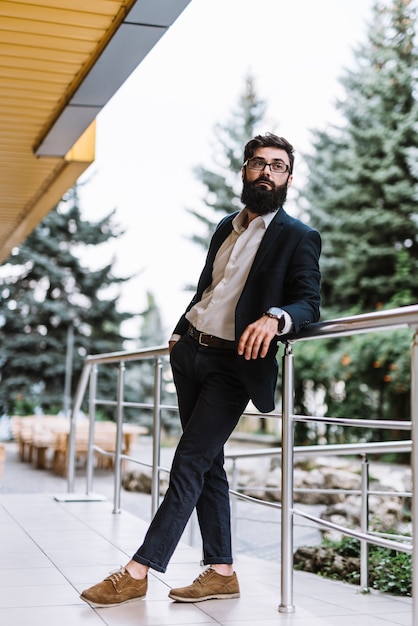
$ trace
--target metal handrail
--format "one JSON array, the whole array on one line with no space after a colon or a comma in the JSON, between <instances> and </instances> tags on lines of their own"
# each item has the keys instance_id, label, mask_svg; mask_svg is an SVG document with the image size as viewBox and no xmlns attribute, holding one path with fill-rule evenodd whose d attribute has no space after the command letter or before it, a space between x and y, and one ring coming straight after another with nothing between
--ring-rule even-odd
<instances>
[{"instance_id":1,"label":"metal handrail","mask_svg":"<svg viewBox=\"0 0 418 626\"><path fill-rule=\"evenodd\" d=\"M308 325L295 336L288 338L289 343L306 340L346 336L364 333L398 329L405 328L418 329L418 304L393 309L383 310L365 314L357 315L330 320Z\"/></svg>"},{"instance_id":2,"label":"metal handrail","mask_svg":"<svg viewBox=\"0 0 418 626\"><path fill-rule=\"evenodd\" d=\"M336 319L310 325L297 335L286 338L283 358L282 377L282 413L269 413L266 417L282 417L282 465L281 546L282 561L281 576L281 600L279 611L285 613L293 613L293 519L296 514L311 518L293 507L293 467L294 455L300 451L293 445L295 421L312 421L369 427L384 427L411 430L413 439L389 444L400 450L412 449L412 537L418 536L418 483L417 479L418 457L417 435L418 413L418 304L405 307ZM415 330L411 350L411 420L407 422L372 420L355 420L348 418L331 418L295 415L293 406L294 388L294 358L291 345L299 341L347 336L363 333L393 330L399 328L409 328ZM169 353L167 347L157 347L144 350L130 351L87 356L76 393L71 419L67 484L70 494L74 489L75 463L75 442L76 420L90 381L90 420L89 451L87 467L87 494L91 493L93 471L94 433L94 418L96 403L96 388L97 366L116 362L119 366L118 399L117 403L117 447L115 457L115 485L114 512L120 512L121 464L124 459L134 460L121 453L121 438L124 406L132 405L123 401L123 375L126 361L154 359L155 373L153 415L154 427L152 473L152 515L158 507L160 471L165 471L160 465L160 423L161 415L160 391L161 359ZM304 454L318 454L355 453L364 454L376 450L376 443L302 447ZM413 622L418 624L418 550L414 542L412 548L413 594ZM312 521L341 530L347 534L356 534L365 542L380 543L370 533L353 531L312 517ZM275 453L270 449L266 451L255 451L234 454L235 458ZM367 510L363 508L362 519L367 518Z\"/></svg>"},{"instance_id":3,"label":"metal handrail","mask_svg":"<svg viewBox=\"0 0 418 626\"><path fill-rule=\"evenodd\" d=\"M412 441L412 482L413 486L412 507L412 535L414 539L412 550L413 624L418 623L418 552L415 539L418 535L417 471L418 451L417 440L418 404L418 305L412 305L395 309L337 319L309 326L296 337L291 338L286 344L283 359L282 380L283 396L283 433L293 432L294 418L291 410L292 400L284 395L294 395L294 359L291 347L292 343L301 340L335 337L403 328L414 329L414 336L411 348L411 419ZM293 463L294 459L292 435L287 434L287 439L283 438L282 474L282 574L282 595L279 611L285 613L294 612L292 585L288 582L293 578L293 555L288 548L293 542ZM283 553L283 543L288 547ZM367 533L367 541L372 541Z\"/></svg>"}]
</instances>

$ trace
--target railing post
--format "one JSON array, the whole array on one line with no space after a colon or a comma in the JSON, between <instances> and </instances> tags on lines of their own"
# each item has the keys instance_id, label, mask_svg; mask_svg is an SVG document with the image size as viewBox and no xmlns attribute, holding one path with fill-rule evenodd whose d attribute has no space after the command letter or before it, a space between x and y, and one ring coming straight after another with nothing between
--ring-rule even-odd
<instances>
[{"instance_id":1,"label":"railing post","mask_svg":"<svg viewBox=\"0 0 418 626\"><path fill-rule=\"evenodd\" d=\"M413 609L413 615L412 624L418 624L418 548L417 544L418 538L418 332L415 331L411 351L411 409L412 451L411 459L412 469L412 483L413 487L412 506L412 533L413 541L412 564L412 587Z\"/></svg>"},{"instance_id":2,"label":"railing post","mask_svg":"<svg viewBox=\"0 0 418 626\"><path fill-rule=\"evenodd\" d=\"M152 476L151 496L152 504L151 515L154 516L159 506L160 470L160 455L161 433L161 390L162 368L162 362L161 358L156 358L154 365L154 401L153 424L153 443Z\"/></svg>"},{"instance_id":3,"label":"railing post","mask_svg":"<svg viewBox=\"0 0 418 626\"><path fill-rule=\"evenodd\" d=\"M122 451L123 427L124 403L124 390L125 368L125 364L122 360L119 365L118 376L117 402L116 429L116 439L114 463L114 506L113 513L118 515L121 511L120 505L121 503L121 490L122 474L121 469L122 461L121 457Z\"/></svg>"},{"instance_id":4,"label":"railing post","mask_svg":"<svg viewBox=\"0 0 418 626\"><path fill-rule=\"evenodd\" d=\"M361 466L361 532L367 534L369 529L369 525L368 521L369 515L369 463L366 455L363 455ZM368 542L362 539L360 542L360 586L362 592L369 592Z\"/></svg>"},{"instance_id":5,"label":"railing post","mask_svg":"<svg viewBox=\"0 0 418 626\"><path fill-rule=\"evenodd\" d=\"M96 404L97 382L98 368L96 364L94 364L91 371L89 393L89 418L90 422L89 427L88 456L87 454L87 466L86 470L87 480L86 493L89 494L92 492L94 465L94 453L93 449L94 443L94 434L95 418Z\"/></svg>"},{"instance_id":6,"label":"railing post","mask_svg":"<svg viewBox=\"0 0 418 626\"><path fill-rule=\"evenodd\" d=\"M293 427L294 401L294 359L290 345L286 344L282 362L282 474L281 529L281 602L279 606L279 612L286 613L291 613L295 611L293 603L293 469L294 455L293 446L294 442Z\"/></svg>"},{"instance_id":7,"label":"railing post","mask_svg":"<svg viewBox=\"0 0 418 626\"><path fill-rule=\"evenodd\" d=\"M69 438L67 456L68 454L67 483L67 493L74 493L75 479L76 430L76 422L90 375L91 369L90 365L85 364L77 388L74 405L71 413Z\"/></svg>"}]
</instances>

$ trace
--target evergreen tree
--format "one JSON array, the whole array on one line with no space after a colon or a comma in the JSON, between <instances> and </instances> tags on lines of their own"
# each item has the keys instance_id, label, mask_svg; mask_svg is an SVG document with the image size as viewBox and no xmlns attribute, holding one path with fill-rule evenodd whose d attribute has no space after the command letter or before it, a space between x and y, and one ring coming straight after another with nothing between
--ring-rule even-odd
<instances>
[{"instance_id":1,"label":"evergreen tree","mask_svg":"<svg viewBox=\"0 0 418 626\"><path fill-rule=\"evenodd\" d=\"M62 409L66 368L67 341L73 334L74 343L71 392L74 393L86 355L121 350L124 339L120 333L120 324L131 315L117 311L117 286L128 279L114 277L111 263L94 270L84 266L80 260L82 252L91 246L99 255L99 246L122 234L113 221L114 211L96 223L83 220L78 203L77 189L73 188L56 208L50 212L19 248L16 254L11 255L0 273L0 408L11 413L32 413L36 408L55 413ZM99 391L108 389L110 373L103 372L99 379Z\"/></svg>"},{"instance_id":2,"label":"evergreen tree","mask_svg":"<svg viewBox=\"0 0 418 626\"><path fill-rule=\"evenodd\" d=\"M164 331L160 312L154 296L151 292L147 292L147 308L139 314L142 318L142 322L140 332L140 338L139 343L141 348L160 346L167 343L167 338Z\"/></svg>"},{"instance_id":3,"label":"evergreen tree","mask_svg":"<svg viewBox=\"0 0 418 626\"><path fill-rule=\"evenodd\" d=\"M410 304L418 300L418 283L416 279L418 264L418 171L416 163L418 139L418 107L417 100L418 56L415 44L416 13L412 0L392 0L388 7L378 3L374 8L366 45L360 46L356 52L357 70L347 71L341 80L346 96L337 104L346 125L314 132L313 153L307 157L309 172L308 181L303 195L307 199L311 223L322 232L324 247L321 261L323 274L323 311L336 313L363 312L378 308Z\"/></svg>"},{"instance_id":4,"label":"evergreen tree","mask_svg":"<svg viewBox=\"0 0 418 626\"><path fill-rule=\"evenodd\" d=\"M412 0L389 0L386 4L377 3L374 7L366 44L359 47L355 55L357 68L346 72L341 80L345 94L338 104L343 120L342 125L313 132L313 152L306 158L309 171L307 183L303 192L311 222L322 234L323 250L321 259L322 279L322 317L330 317L411 304L418 301L418 284L416 277L418 266L418 172L417 161L418 129L417 79L418 57L415 41L416 13ZM363 418L409 419L409 350L412 331L401 331L388 335L364 335L337 341L320 342L320 348L300 346L302 369L297 401L304 413L304 398L301 381L308 372L306 358L315 353L315 371L310 374L317 388L326 388L325 402L329 414ZM382 430L376 437L393 438L395 433ZM370 434L360 429L362 439ZM333 437L340 434L334 429Z\"/></svg>"},{"instance_id":5,"label":"evergreen tree","mask_svg":"<svg viewBox=\"0 0 418 626\"><path fill-rule=\"evenodd\" d=\"M190 239L206 250L216 225L222 217L240 209L241 205L239 200L240 190L237 186L237 177L242 167L243 146L258 132L257 128L264 116L266 107L265 102L258 98L255 91L254 80L250 74L245 78L245 90L239 98L237 110L232 112L231 117L225 125L217 124L214 128L214 133L216 140L216 146L213 157L216 171L202 166L196 167L194 173L206 188L206 193L204 203L207 209L204 214L195 210L188 210L204 225L204 235L194 234Z\"/></svg>"}]
</instances>

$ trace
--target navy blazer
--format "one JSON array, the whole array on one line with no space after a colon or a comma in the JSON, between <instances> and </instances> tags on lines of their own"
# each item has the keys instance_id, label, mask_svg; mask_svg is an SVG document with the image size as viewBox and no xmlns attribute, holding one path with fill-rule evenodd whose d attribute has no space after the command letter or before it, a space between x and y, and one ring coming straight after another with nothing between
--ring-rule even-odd
<instances>
[{"instance_id":1,"label":"navy blazer","mask_svg":"<svg viewBox=\"0 0 418 626\"><path fill-rule=\"evenodd\" d=\"M237 345L241 335L247 326L258 319L271 307L279 307L287 311L293 319L295 333L308 324L319 320L320 294L320 281L319 258L321 250L321 239L319 233L297 219L290 216L281 208L270 223L262 239L237 305L235 313L235 338ZM278 341L273 339L266 357L247 361L242 356L238 356L244 384L251 399L260 412L268 412L274 410L274 395L277 382L278 366L276 357ZM173 332L182 335L187 331L189 323L185 315L193 305L201 299L204 290L211 284L213 264L217 251L232 229L232 222L237 213L226 216L218 225L211 240L204 268L199 279L196 293L175 328Z\"/></svg>"}]
</instances>

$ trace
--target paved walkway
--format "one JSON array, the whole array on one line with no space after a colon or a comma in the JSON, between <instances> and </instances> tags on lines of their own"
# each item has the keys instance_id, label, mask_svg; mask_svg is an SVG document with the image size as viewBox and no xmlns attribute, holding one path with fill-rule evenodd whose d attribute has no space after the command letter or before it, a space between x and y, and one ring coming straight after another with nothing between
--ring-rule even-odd
<instances>
[{"instance_id":1,"label":"paved walkway","mask_svg":"<svg viewBox=\"0 0 418 626\"><path fill-rule=\"evenodd\" d=\"M92 610L78 600L78 592L124 562L139 542L149 522L151 511L150 495L122 490L122 515L112 515L113 502L113 474L102 469L95 471L93 490L105 496L110 501L99 503L57 502L54 496L67 494L66 479L55 475L49 470L39 470L19 460L15 442L6 444L6 461L0 485L0 536L2 541L0 573L0 623L10 626L25 626L29 622L41 623L45 626L73 626L80 623L118 625L124 624L200 626L204 624L218 624L226 626L271 625L279 623L288 626L378 626L412 626L412 602L410 598L396 598L375 592L364 596L353 586L339 583L301 572L294 572L295 613L277 612L280 601L280 531L279 510L237 501L235 560L243 591L241 600L207 602L186 607L167 601L167 587L188 584L194 575L201 551L196 523L188 526L166 575L151 574L149 598L145 602L112 609ZM319 532L311 526L302 524L295 528L295 546L319 543ZM135 453L146 462L150 461L151 448L149 439L142 437ZM75 491L81 494L85 493L85 470L81 468L76 472ZM162 449L162 465L170 467L173 450ZM103 543L104 552L97 553L96 546ZM63 528L69 541L62 544ZM56 585L51 596L51 584Z\"/></svg>"},{"instance_id":2,"label":"paved walkway","mask_svg":"<svg viewBox=\"0 0 418 626\"><path fill-rule=\"evenodd\" d=\"M186 586L201 571L198 564L201 552L182 543L177 548L165 574L150 571L149 588L145 601L104 609L93 609L79 599L80 592L105 577L108 573L127 561L138 539L146 531L147 523L125 511L118 515L112 515L112 505L108 502L58 502L51 495L34 493L18 494L0 494L0 624L7 626L27 626L32 623L47 626L139 626L305 626L412 626L411 600L375 593L362 596L354 586L323 579L312 574L294 572L292 604L285 605L286 612L277 611L284 599L280 590L280 563L257 559L239 554L235 560L241 591L241 598L185 604L173 602L167 597L170 587Z\"/></svg>"}]
</instances>

